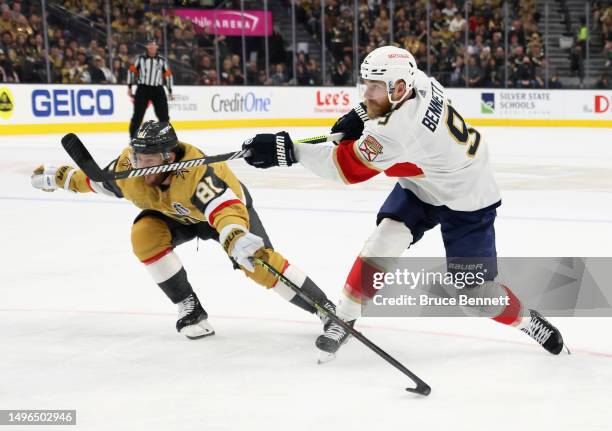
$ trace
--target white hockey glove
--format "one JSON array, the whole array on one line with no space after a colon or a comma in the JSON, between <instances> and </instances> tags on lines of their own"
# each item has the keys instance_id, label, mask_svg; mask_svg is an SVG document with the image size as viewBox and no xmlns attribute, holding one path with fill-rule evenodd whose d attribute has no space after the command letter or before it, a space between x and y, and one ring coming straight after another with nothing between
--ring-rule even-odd
<instances>
[{"instance_id":1,"label":"white hockey glove","mask_svg":"<svg viewBox=\"0 0 612 431\"><path fill-rule=\"evenodd\" d=\"M46 164L36 168L31 176L31 182L33 187L48 192L54 191L58 188L62 188L69 191L70 180L72 176L76 171L73 167L65 165L58 167Z\"/></svg>"},{"instance_id":2,"label":"white hockey glove","mask_svg":"<svg viewBox=\"0 0 612 431\"><path fill-rule=\"evenodd\" d=\"M231 257L241 266L250 272L254 272L255 268L251 259L257 252L265 247L263 239L247 231L245 227L235 224L224 227L220 233L220 242L227 253Z\"/></svg>"}]
</instances>

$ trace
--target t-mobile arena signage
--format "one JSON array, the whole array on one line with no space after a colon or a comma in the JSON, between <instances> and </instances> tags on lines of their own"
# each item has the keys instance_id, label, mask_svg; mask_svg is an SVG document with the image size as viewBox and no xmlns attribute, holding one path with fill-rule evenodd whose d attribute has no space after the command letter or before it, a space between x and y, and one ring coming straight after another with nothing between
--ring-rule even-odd
<instances>
[{"instance_id":1,"label":"t-mobile arena signage","mask_svg":"<svg viewBox=\"0 0 612 431\"><path fill-rule=\"evenodd\" d=\"M187 9L176 9L175 14L183 19L189 19L195 23L196 31L231 36L242 36L243 32L245 36L268 36L272 35L273 24L272 23L272 13L259 10L245 10L243 14L240 10L209 10Z\"/></svg>"}]
</instances>

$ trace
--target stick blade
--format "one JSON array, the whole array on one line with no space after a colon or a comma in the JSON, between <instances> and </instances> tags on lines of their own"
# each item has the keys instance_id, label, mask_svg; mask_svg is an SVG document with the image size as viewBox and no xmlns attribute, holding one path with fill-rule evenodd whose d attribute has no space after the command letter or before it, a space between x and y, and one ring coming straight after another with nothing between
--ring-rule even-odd
<instances>
[{"instance_id":1,"label":"stick blade","mask_svg":"<svg viewBox=\"0 0 612 431\"><path fill-rule=\"evenodd\" d=\"M428 396L431 392L431 387L424 383L422 384L418 384L416 388L406 388L406 391L413 393L419 394L424 396Z\"/></svg>"},{"instance_id":2,"label":"stick blade","mask_svg":"<svg viewBox=\"0 0 612 431\"><path fill-rule=\"evenodd\" d=\"M81 170L92 180L97 182L101 182L105 180L103 171L96 163L91 155L80 139L73 133L69 133L62 138L61 142L63 147Z\"/></svg>"}]
</instances>

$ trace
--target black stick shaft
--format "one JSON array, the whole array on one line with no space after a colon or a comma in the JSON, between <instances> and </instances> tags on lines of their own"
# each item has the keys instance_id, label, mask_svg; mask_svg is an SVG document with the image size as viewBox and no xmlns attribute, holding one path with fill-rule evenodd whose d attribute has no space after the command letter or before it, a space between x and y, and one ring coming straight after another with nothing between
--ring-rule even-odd
<instances>
[{"instance_id":1,"label":"black stick shaft","mask_svg":"<svg viewBox=\"0 0 612 431\"><path fill-rule=\"evenodd\" d=\"M368 348L412 380L418 386L415 388L406 388L407 391L418 393L426 396L430 394L431 390L430 386L412 372L401 363L389 354L375 344L360 332L356 330L341 319L336 314L329 311L303 291L290 280L266 262L258 258L254 258L255 263L259 264L288 286L303 299L313 306L319 311L325 314L332 321L341 326L355 338L362 342Z\"/></svg>"},{"instance_id":2,"label":"black stick shaft","mask_svg":"<svg viewBox=\"0 0 612 431\"><path fill-rule=\"evenodd\" d=\"M245 157L247 156L248 151L244 150L210 156L169 164L159 165L143 168L134 169L118 172L105 171L100 168L80 139L75 134L71 133L64 136L61 141L64 148L80 169L91 179L96 182L101 182L129 178L133 178L146 175L168 172L214 163L222 162ZM307 143L312 144L341 139L342 133L336 133L335 134L323 135L297 140L296 143Z\"/></svg>"}]
</instances>

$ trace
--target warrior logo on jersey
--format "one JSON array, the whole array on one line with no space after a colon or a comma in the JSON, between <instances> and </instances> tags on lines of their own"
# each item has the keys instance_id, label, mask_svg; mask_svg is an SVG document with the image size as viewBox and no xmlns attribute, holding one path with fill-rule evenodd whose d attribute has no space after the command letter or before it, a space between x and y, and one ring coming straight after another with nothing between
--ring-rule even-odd
<instances>
[{"instance_id":1,"label":"warrior logo on jersey","mask_svg":"<svg viewBox=\"0 0 612 431\"><path fill-rule=\"evenodd\" d=\"M362 142L359 147L360 151L363 155L369 162L373 162L377 157L378 155L383 153L383 146L372 136L368 135Z\"/></svg>"},{"instance_id":2,"label":"warrior logo on jersey","mask_svg":"<svg viewBox=\"0 0 612 431\"><path fill-rule=\"evenodd\" d=\"M180 215L186 215L190 214L190 210L183 206L181 203L177 202L172 202L171 206L172 206L176 213Z\"/></svg>"}]
</instances>

